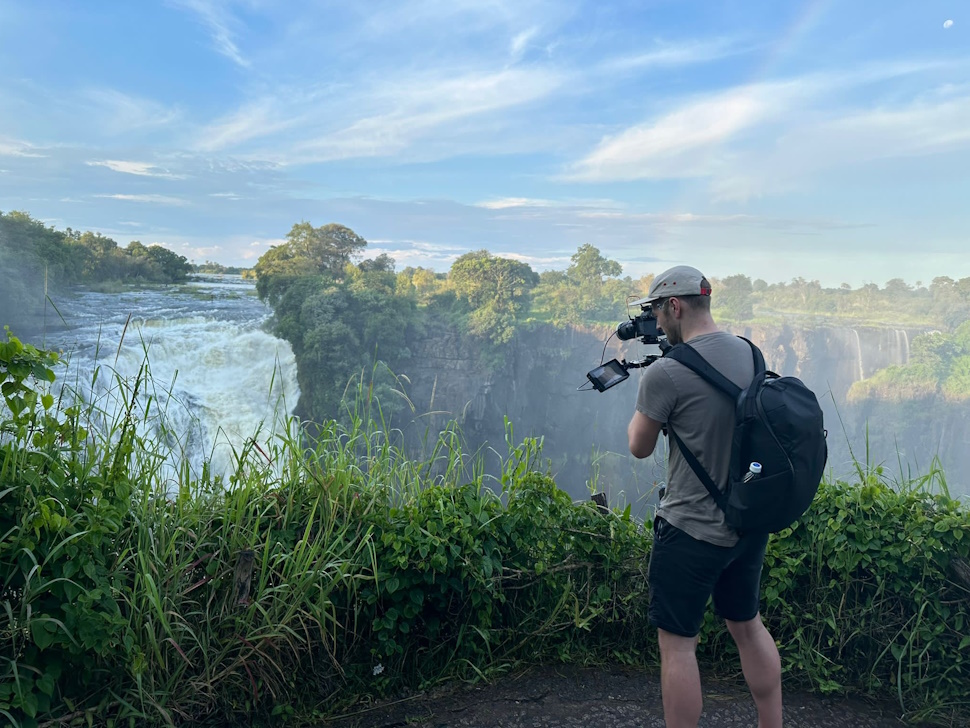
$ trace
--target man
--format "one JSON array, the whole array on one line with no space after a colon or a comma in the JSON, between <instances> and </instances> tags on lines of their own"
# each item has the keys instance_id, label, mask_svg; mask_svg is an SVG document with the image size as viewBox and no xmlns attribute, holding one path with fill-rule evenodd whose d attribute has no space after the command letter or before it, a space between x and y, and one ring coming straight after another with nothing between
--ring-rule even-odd
<instances>
[{"instance_id":1,"label":"man","mask_svg":"<svg viewBox=\"0 0 970 728\"><path fill-rule=\"evenodd\" d=\"M650 589L649 623L658 628L663 704L667 728L696 728L702 711L702 696L695 647L708 599L712 596L717 613L724 618L739 650L743 673L757 706L760 728L779 728L782 724L781 670L777 646L760 619L760 577L767 535L740 535L725 523L725 517L675 445L670 448L666 491L658 507L648 577ZM720 486L727 483L734 419L734 402L685 366L671 359L661 358L644 370L639 387L636 409L628 428L629 449L636 458L651 456L662 428L668 424ZM755 375L749 344L717 328L710 311L711 285L700 271L688 266L675 266L654 279L645 301L651 303L661 329L671 344L688 343L717 370L740 387L746 387Z\"/></svg>"}]
</instances>

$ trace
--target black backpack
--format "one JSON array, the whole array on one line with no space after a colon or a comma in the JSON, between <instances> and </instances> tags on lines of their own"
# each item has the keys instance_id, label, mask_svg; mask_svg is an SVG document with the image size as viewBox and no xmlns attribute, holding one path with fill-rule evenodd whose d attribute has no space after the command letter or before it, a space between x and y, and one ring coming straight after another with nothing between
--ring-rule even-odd
<instances>
[{"instance_id":1,"label":"black backpack","mask_svg":"<svg viewBox=\"0 0 970 728\"><path fill-rule=\"evenodd\" d=\"M795 377L783 377L767 370L761 350L747 339L742 339L750 345L753 354L755 375L750 385L742 390L709 364L695 349L685 343L672 346L664 356L679 361L737 403L728 481L725 490L720 490L694 455L668 425L668 434L680 449L684 457L725 515L727 524L740 532L751 533L777 532L791 525L808 509L817 491L827 459L827 445L822 412L814 393ZM760 475L748 475L751 462L761 463Z\"/></svg>"}]
</instances>

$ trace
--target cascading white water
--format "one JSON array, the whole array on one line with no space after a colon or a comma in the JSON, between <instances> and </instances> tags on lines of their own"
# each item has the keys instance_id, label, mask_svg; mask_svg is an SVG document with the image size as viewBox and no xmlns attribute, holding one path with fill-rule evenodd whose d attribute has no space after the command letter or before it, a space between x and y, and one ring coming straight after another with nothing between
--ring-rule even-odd
<instances>
[{"instance_id":1,"label":"cascading white water","mask_svg":"<svg viewBox=\"0 0 970 728\"><path fill-rule=\"evenodd\" d=\"M863 366L862 348L860 336L858 330L853 328L852 329L855 339L857 351L857 360L859 380L857 381L861 381L865 379L864 367Z\"/></svg>"},{"instance_id":2,"label":"cascading white water","mask_svg":"<svg viewBox=\"0 0 970 728\"><path fill-rule=\"evenodd\" d=\"M901 334L903 340L904 346L902 350L901 365L906 365L909 363L910 353L910 345L907 331L905 329L897 331L897 335Z\"/></svg>"},{"instance_id":3,"label":"cascading white water","mask_svg":"<svg viewBox=\"0 0 970 728\"><path fill-rule=\"evenodd\" d=\"M254 435L263 448L293 410L299 397L295 361L290 345L262 329L271 311L255 297L253 284L238 277L201 276L184 286L118 294L84 293L65 303L68 330L46 338L48 347L67 350L70 363L68 374L59 373L62 382L106 411L109 424L125 400L117 396L122 389L131 390L141 371L151 374L140 383L139 403L142 415L136 422L141 434L173 448L173 455L163 466L163 478L175 482L179 466L187 460L195 477L207 461L213 474L226 476L235 468L234 450L238 452Z\"/></svg>"}]
</instances>

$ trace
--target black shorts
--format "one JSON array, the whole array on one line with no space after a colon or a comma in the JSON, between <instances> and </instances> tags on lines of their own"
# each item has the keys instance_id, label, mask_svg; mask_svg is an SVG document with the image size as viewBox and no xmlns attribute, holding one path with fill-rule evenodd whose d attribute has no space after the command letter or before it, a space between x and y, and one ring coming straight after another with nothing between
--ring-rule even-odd
<instances>
[{"instance_id":1,"label":"black shorts","mask_svg":"<svg viewBox=\"0 0 970 728\"><path fill-rule=\"evenodd\" d=\"M695 539L658 516L654 523L654 537L648 573L650 591L649 620L651 625L680 636L693 637L699 633L708 600L713 595L715 610L723 619L742 622L756 618L760 607L760 579L768 536L760 534L743 536L734 547L722 547Z\"/></svg>"}]
</instances>

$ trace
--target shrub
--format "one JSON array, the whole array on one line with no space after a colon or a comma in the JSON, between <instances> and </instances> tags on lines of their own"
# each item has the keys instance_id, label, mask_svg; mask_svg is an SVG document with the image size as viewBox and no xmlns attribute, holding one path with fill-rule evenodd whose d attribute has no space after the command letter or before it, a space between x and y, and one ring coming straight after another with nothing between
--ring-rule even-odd
<instances>
[{"instance_id":1,"label":"shrub","mask_svg":"<svg viewBox=\"0 0 970 728\"><path fill-rule=\"evenodd\" d=\"M176 482L165 481L159 463L175 454L137 433L145 376L115 382L123 403L111 419L104 404L54 400L48 389L59 359L9 337L0 347L0 382L6 409L0 415L0 714L12 725L35 726L39 721L166 724L252 720L316 723L349 705L452 678L481 679L526 662L619 660L652 666L657 658L654 632L647 626L645 570L651 535L630 514L572 501L540 467L541 441L516 442L506 422L508 451L500 476L489 480L476 459L464 454L453 426L440 433L426 461L408 459L396 434L367 417L318 425L312 447L295 420L269 443L257 444L258 433L236 456L236 469L225 481L183 463ZM908 718L960 722L970 715L966 686L970 681L970 511L947 495L940 472L893 488L878 469L859 468L858 482L825 482L809 515L770 541L763 574L764 618L780 644L786 680L827 692L859 692L897 699ZM711 612L701 632L700 658L710 669L737 674L736 650ZM357 411L381 413L366 400Z\"/></svg>"}]
</instances>

